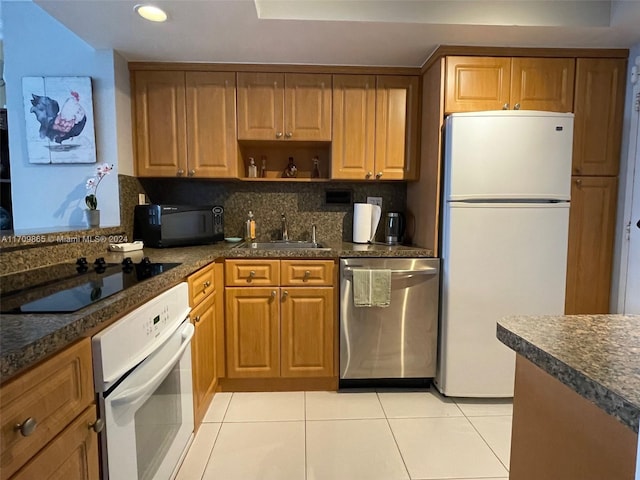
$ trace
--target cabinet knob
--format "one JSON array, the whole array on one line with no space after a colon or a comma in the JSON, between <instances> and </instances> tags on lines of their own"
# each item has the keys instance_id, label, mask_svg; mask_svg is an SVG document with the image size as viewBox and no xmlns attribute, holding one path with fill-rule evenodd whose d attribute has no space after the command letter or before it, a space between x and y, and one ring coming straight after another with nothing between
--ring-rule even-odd
<instances>
[{"instance_id":1,"label":"cabinet knob","mask_svg":"<svg viewBox=\"0 0 640 480\"><path fill-rule=\"evenodd\" d=\"M286 138L291 138L293 134L291 133L293 132L286 132L285 135Z\"/></svg>"},{"instance_id":2,"label":"cabinet knob","mask_svg":"<svg viewBox=\"0 0 640 480\"><path fill-rule=\"evenodd\" d=\"M310 278L311 272L308 270L307 269L304 273L303 280L306 280Z\"/></svg>"},{"instance_id":3,"label":"cabinet knob","mask_svg":"<svg viewBox=\"0 0 640 480\"><path fill-rule=\"evenodd\" d=\"M253 279L255 277L256 273L254 270L251 270L249 273L249 278Z\"/></svg>"},{"instance_id":4,"label":"cabinet knob","mask_svg":"<svg viewBox=\"0 0 640 480\"><path fill-rule=\"evenodd\" d=\"M183 169L179 169L177 172L177 176L182 176L184 175L184 171Z\"/></svg>"},{"instance_id":5,"label":"cabinet knob","mask_svg":"<svg viewBox=\"0 0 640 480\"><path fill-rule=\"evenodd\" d=\"M284 290L282 293L282 300L285 300L288 296L289 294L287 290Z\"/></svg>"},{"instance_id":6,"label":"cabinet knob","mask_svg":"<svg viewBox=\"0 0 640 480\"><path fill-rule=\"evenodd\" d=\"M581 186L582 184L582 179L576 179L576 185Z\"/></svg>"},{"instance_id":7,"label":"cabinet knob","mask_svg":"<svg viewBox=\"0 0 640 480\"><path fill-rule=\"evenodd\" d=\"M577 174L581 174L581 169L579 168L574 168L574 173Z\"/></svg>"},{"instance_id":8,"label":"cabinet knob","mask_svg":"<svg viewBox=\"0 0 640 480\"><path fill-rule=\"evenodd\" d=\"M194 320L195 323L199 323L201 319L201 318L199 315L195 317Z\"/></svg>"},{"instance_id":9,"label":"cabinet knob","mask_svg":"<svg viewBox=\"0 0 640 480\"><path fill-rule=\"evenodd\" d=\"M98 418L95 422L91 423L88 424L88 428L94 431L94 432L99 433L103 430L104 426L104 422L102 419Z\"/></svg>"},{"instance_id":10,"label":"cabinet knob","mask_svg":"<svg viewBox=\"0 0 640 480\"><path fill-rule=\"evenodd\" d=\"M15 431L19 431L22 436L27 437L34 433L37 426L37 421L31 417L29 417L20 424L16 424L14 428Z\"/></svg>"},{"instance_id":11,"label":"cabinet knob","mask_svg":"<svg viewBox=\"0 0 640 480\"><path fill-rule=\"evenodd\" d=\"M271 298L274 299L276 298L277 294L277 293L274 289L271 293Z\"/></svg>"},{"instance_id":12,"label":"cabinet knob","mask_svg":"<svg viewBox=\"0 0 640 480\"><path fill-rule=\"evenodd\" d=\"M275 138L281 138L283 134L281 133L283 132L276 132L275 136L277 137Z\"/></svg>"},{"instance_id":13,"label":"cabinet knob","mask_svg":"<svg viewBox=\"0 0 640 480\"><path fill-rule=\"evenodd\" d=\"M504 103L502 109L504 110L508 110L509 108L509 103Z\"/></svg>"},{"instance_id":14,"label":"cabinet knob","mask_svg":"<svg viewBox=\"0 0 640 480\"><path fill-rule=\"evenodd\" d=\"M212 283L208 280L204 282L203 283L203 289L204 289L208 288L211 284Z\"/></svg>"},{"instance_id":15,"label":"cabinet knob","mask_svg":"<svg viewBox=\"0 0 640 480\"><path fill-rule=\"evenodd\" d=\"M521 106L520 103L516 103L514 106L514 110L520 110Z\"/></svg>"},{"instance_id":16,"label":"cabinet knob","mask_svg":"<svg viewBox=\"0 0 640 480\"><path fill-rule=\"evenodd\" d=\"M369 170L366 174L366 178L370 178L372 176L372 172L370 171Z\"/></svg>"},{"instance_id":17,"label":"cabinet knob","mask_svg":"<svg viewBox=\"0 0 640 480\"><path fill-rule=\"evenodd\" d=\"M383 173L381 170L380 173L379 171L376 175L376 178L379 179L382 177Z\"/></svg>"},{"instance_id":18,"label":"cabinet knob","mask_svg":"<svg viewBox=\"0 0 640 480\"><path fill-rule=\"evenodd\" d=\"M196 170L192 169L188 171L188 175L190 176L194 176L196 172L194 171Z\"/></svg>"}]
</instances>

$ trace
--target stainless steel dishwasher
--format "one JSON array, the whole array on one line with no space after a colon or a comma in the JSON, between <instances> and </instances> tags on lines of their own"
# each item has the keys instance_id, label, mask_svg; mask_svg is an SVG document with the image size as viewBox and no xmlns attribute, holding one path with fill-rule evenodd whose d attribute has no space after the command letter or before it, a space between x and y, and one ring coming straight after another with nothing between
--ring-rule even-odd
<instances>
[{"instance_id":1,"label":"stainless steel dishwasher","mask_svg":"<svg viewBox=\"0 0 640 480\"><path fill-rule=\"evenodd\" d=\"M345 258L340 260L340 380L371 379L418 379L433 378L436 372L439 286L439 259L431 258ZM388 307L357 307L354 302L354 269L390 269L390 302Z\"/></svg>"}]
</instances>

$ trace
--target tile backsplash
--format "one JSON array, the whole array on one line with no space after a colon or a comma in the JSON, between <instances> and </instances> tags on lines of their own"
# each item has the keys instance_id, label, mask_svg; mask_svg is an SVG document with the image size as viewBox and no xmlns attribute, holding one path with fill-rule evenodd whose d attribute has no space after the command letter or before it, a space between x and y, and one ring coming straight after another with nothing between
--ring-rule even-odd
<instances>
[{"instance_id":1,"label":"tile backsplash","mask_svg":"<svg viewBox=\"0 0 640 480\"><path fill-rule=\"evenodd\" d=\"M253 212L257 227L258 240L272 240L280 238L281 214L285 214L288 222L289 238L295 240L306 240L310 238L311 225L316 224L318 241L350 241L352 237L353 202L365 202L368 196L383 197L383 214L388 211L404 211L406 207L406 182L304 182L224 181L189 179L158 179L140 178L139 182L152 203L199 205L222 205L225 210L225 237L244 237L243 227L249 210ZM325 200L327 190L347 191L351 193L352 204L327 204ZM377 239L382 239L384 232L381 221L377 234Z\"/></svg>"}]
</instances>

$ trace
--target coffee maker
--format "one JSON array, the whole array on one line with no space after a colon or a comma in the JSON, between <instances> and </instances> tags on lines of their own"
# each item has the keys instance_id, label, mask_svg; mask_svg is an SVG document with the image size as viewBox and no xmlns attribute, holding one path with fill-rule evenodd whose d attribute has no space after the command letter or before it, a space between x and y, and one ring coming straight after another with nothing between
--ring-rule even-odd
<instances>
[{"instance_id":1,"label":"coffee maker","mask_svg":"<svg viewBox=\"0 0 640 480\"><path fill-rule=\"evenodd\" d=\"M405 227L405 219L403 214L398 212L387 212L385 219L385 243L389 245L398 245L402 239Z\"/></svg>"}]
</instances>

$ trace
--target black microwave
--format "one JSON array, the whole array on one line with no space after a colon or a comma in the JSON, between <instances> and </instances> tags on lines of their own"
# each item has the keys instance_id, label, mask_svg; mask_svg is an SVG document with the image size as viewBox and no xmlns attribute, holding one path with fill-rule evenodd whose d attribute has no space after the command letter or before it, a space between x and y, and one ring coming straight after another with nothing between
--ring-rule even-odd
<instances>
[{"instance_id":1,"label":"black microwave","mask_svg":"<svg viewBox=\"0 0 640 480\"><path fill-rule=\"evenodd\" d=\"M136 205L134 216L134 239L143 241L145 246L158 248L176 246L184 246L215 243L224 239L224 211L222 206L198 206L149 204L151 205Z\"/></svg>"}]
</instances>

